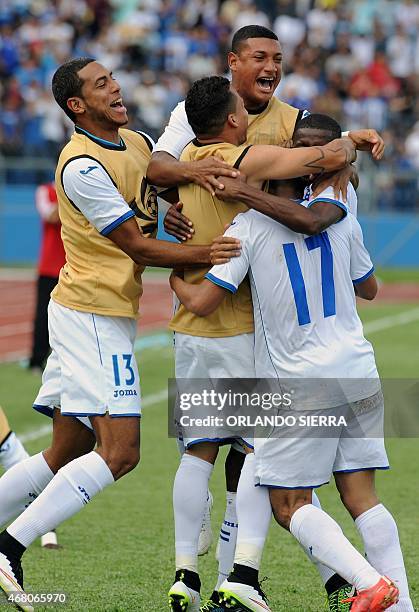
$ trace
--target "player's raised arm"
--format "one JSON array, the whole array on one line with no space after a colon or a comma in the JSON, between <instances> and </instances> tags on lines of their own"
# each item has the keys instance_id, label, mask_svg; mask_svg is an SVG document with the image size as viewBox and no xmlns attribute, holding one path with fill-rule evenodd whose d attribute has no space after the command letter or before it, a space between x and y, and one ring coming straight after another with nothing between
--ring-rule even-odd
<instances>
[{"instance_id":1,"label":"player's raised arm","mask_svg":"<svg viewBox=\"0 0 419 612\"><path fill-rule=\"evenodd\" d=\"M333 140L333 141L325 145L295 149L290 149L268 145L260 145L251 147L241 162L240 169L247 176L249 181L255 182L273 179L287 179L312 174L319 174L341 169L356 159L355 143L348 137Z\"/></svg>"},{"instance_id":2,"label":"player's raised arm","mask_svg":"<svg viewBox=\"0 0 419 612\"><path fill-rule=\"evenodd\" d=\"M154 148L152 157L147 170L147 178L149 182L158 186L169 187L187 183L195 183L200 185L211 192L220 185L218 176L236 176L237 172L228 164L222 160L214 158L191 162L179 161L183 149L195 136L186 116L184 103L179 103L172 113L169 122Z\"/></svg>"},{"instance_id":3,"label":"player's raised arm","mask_svg":"<svg viewBox=\"0 0 419 612\"><path fill-rule=\"evenodd\" d=\"M212 194L214 189L222 185L219 179L220 176L234 177L237 176L237 171L224 161L214 157L191 162L185 162L177 160L169 154L164 152L155 152L153 155L148 167L147 174L147 179L152 183L159 186L170 186L188 183L195 183L205 188Z\"/></svg>"}]
</instances>

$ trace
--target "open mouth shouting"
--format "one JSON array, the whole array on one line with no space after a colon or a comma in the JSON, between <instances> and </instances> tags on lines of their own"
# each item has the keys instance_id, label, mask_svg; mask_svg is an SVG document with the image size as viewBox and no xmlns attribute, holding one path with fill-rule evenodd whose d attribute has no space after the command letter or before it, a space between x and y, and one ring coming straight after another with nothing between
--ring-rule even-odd
<instances>
[{"instance_id":1,"label":"open mouth shouting","mask_svg":"<svg viewBox=\"0 0 419 612\"><path fill-rule=\"evenodd\" d=\"M125 114L127 111L126 107L123 104L122 98L120 97L110 104L111 108L117 112L123 114Z\"/></svg>"},{"instance_id":2,"label":"open mouth shouting","mask_svg":"<svg viewBox=\"0 0 419 612\"><path fill-rule=\"evenodd\" d=\"M276 79L273 77L260 77L256 79L256 80L259 90L269 94L273 93L275 85L276 85Z\"/></svg>"}]
</instances>

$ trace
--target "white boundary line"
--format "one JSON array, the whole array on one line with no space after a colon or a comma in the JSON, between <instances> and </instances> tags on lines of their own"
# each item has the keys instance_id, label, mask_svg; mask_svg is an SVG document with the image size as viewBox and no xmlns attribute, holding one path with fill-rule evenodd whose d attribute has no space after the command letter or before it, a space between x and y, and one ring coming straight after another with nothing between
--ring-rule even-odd
<instances>
[{"instance_id":1,"label":"white boundary line","mask_svg":"<svg viewBox=\"0 0 419 612\"><path fill-rule=\"evenodd\" d=\"M363 325L364 333L369 334L384 330L393 327L403 325L419 320L419 308L415 308L410 310L404 311L398 314L384 317L368 322Z\"/></svg>"}]
</instances>

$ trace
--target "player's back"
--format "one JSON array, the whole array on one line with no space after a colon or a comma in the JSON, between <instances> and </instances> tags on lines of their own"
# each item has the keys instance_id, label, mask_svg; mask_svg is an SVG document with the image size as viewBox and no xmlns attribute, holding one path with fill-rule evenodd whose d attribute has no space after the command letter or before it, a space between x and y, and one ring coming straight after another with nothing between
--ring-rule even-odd
<instances>
[{"instance_id":1,"label":"player's back","mask_svg":"<svg viewBox=\"0 0 419 612\"><path fill-rule=\"evenodd\" d=\"M246 278L240 286L236 294L227 296L226 300L211 314L206 317L198 317L189 311L181 304L175 313L169 327L175 331L192 335L207 337L215 337L232 336L253 331L253 312L250 289ZM204 188L193 183L179 186L179 197L183 204L183 213L193 221L195 231L188 243L197 245L210 244L215 237L223 234L226 226L231 223L235 216L248 208L240 202L225 202L213 196ZM181 157L181 161L197 161L213 155L221 157L233 166L238 164L248 148L247 146L237 146L227 143L218 143L203 145L194 139L184 150ZM185 270L184 277L187 282L194 283L199 283L207 272L209 267Z\"/></svg>"},{"instance_id":2,"label":"player's back","mask_svg":"<svg viewBox=\"0 0 419 612\"><path fill-rule=\"evenodd\" d=\"M294 377L315 378L378 378L372 346L363 336L362 324L357 313L353 282L367 276L372 272L372 265L367 252L363 246L361 229L355 217L349 213L343 220L318 235L310 237L295 233L255 211L246 213L248 239L251 244L249 259L251 284L254 308L256 339L256 366L258 376L280 378Z\"/></svg>"}]
</instances>

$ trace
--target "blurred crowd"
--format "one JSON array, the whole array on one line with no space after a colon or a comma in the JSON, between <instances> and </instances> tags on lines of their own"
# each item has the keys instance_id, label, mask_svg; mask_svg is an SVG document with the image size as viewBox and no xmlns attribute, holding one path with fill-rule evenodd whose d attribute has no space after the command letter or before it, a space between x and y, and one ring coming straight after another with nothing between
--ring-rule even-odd
<instances>
[{"instance_id":1,"label":"blurred crowd","mask_svg":"<svg viewBox=\"0 0 419 612\"><path fill-rule=\"evenodd\" d=\"M333 115L346 129L369 126L383 133L387 143L386 161L378 168L376 187L380 192L379 207L406 210L418 207L415 173L419 168L419 3L414 0L222 0L0 0L0 153L7 156L55 157L72 129L50 93L51 77L57 66L69 57L84 55L93 56L112 69L121 84L125 103L129 108L132 127L145 130L155 138L159 136L173 107L184 97L192 81L206 75L227 72L226 55L230 47L232 32L246 24L259 24L272 28L277 34L284 50L284 75L276 95L297 107Z\"/></svg>"}]
</instances>

